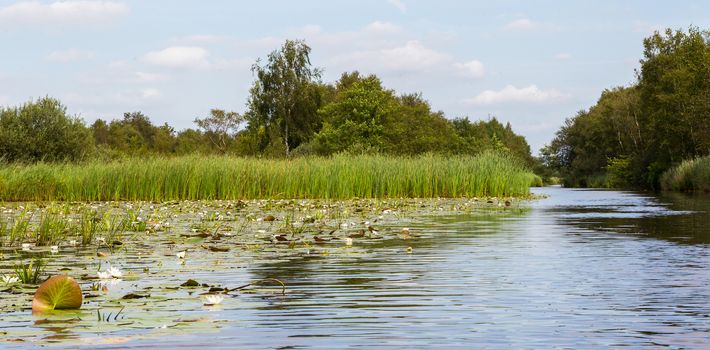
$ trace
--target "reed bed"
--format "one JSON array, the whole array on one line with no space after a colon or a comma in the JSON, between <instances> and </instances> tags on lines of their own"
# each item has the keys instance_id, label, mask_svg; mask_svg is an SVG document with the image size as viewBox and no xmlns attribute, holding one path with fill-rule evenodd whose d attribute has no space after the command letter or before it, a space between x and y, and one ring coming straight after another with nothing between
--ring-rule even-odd
<instances>
[{"instance_id":1,"label":"reed bed","mask_svg":"<svg viewBox=\"0 0 710 350\"><path fill-rule=\"evenodd\" d=\"M60 164L40 163L30 165L8 164L0 166L0 201L77 201L140 200L163 201L167 200L317 198L325 199L372 198L408 198L510 196L523 197L529 194L529 186L534 175L512 156L488 152L475 156L453 156L427 155L412 157L396 157L377 155L317 157L306 157L287 160L279 160L217 156L202 157L198 156L142 158L133 158L106 163L94 161L79 164L71 163Z\"/></svg>"},{"instance_id":2,"label":"reed bed","mask_svg":"<svg viewBox=\"0 0 710 350\"><path fill-rule=\"evenodd\" d=\"M691 192L689 191L710 192L710 156L707 156L684 161L677 166L672 168L665 172L661 178L661 185L664 190L682 191Z\"/></svg>"}]
</instances>

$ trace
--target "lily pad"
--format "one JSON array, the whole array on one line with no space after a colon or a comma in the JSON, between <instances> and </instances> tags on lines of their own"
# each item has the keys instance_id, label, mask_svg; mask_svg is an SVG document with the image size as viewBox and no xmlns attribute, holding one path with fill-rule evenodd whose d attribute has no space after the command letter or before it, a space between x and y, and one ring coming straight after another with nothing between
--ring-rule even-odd
<instances>
[{"instance_id":1,"label":"lily pad","mask_svg":"<svg viewBox=\"0 0 710 350\"><path fill-rule=\"evenodd\" d=\"M200 285L198 282L192 279L188 279L187 281L180 285L183 287L196 287Z\"/></svg>"},{"instance_id":2,"label":"lily pad","mask_svg":"<svg viewBox=\"0 0 710 350\"><path fill-rule=\"evenodd\" d=\"M142 294L134 293L130 293L123 296L122 299L139 299L146 298L150 297L150 294Z\"/></svg>"},{"instance_id":3,"label":"lily pad","mask_svg":"<svg viewBox=\"0 0 710 350\"><path fill-rule=\"evenodd\" d=\"M39 286L33 298L32 307L33 313L40 313L53 310L70 309L78 309L81 307L83 298L81 289L78 283L72 278L66 275L57 275L50 278Z\"/></svg>"}]
</instances>

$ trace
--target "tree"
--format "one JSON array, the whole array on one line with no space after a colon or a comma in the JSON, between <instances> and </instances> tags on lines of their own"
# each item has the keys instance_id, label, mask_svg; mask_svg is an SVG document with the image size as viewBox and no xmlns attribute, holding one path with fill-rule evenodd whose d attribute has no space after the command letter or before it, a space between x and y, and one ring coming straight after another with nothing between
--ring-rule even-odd
<instances>
[{"instance_id":1,"label":"tree","mask_svg":"<svg viewBox=\"0 0 710 350\"><path fill-rule=\"evenodd\" d=\"M352 74L344 74L336 85L336 94L333 101L319 109L319 113L324 122L322 130L316 135L318 153L329 154L346 150L359 152L364 151L383 151L386 144L384 137L384 125L390 114L397 109L397 101L392 91L383 88L380 79L373 75L362 78L357 72ZM342 82L347 80L347 84Z\"/></svg>"},{"instance_id":2,"label":"tree","mask_svg":"<svg viewBox=\"0 0 710 350\"><path fill-rule=\"evenodd\" d=\"M638 76L639 81L638 85L642 102L640 114L649 137L645 151L643 166L650 169L646 177L649 185L655 185L661 173L671 166L689 158L710 154L710 76L710 31L702 31L692 26L687 33L680 30L675 31L668 29L663 33L656 32L644 40L644 56Z\"/></svg>"},{"instance_id":3,"label":"tree","mask_svg":"<svg viewBox=\"0 0 710 350\"><path fill-rule=\"evenodd\" d=\"M320 91L318 87L321 70L312 68L309 56L311 49L302 41L287 40L280 49L269 54L266 64L262 66L259 60L252 66L252 70L256 77L250 92L248 103L248 110L245 116L249 123L248 128L259 136L261 140L259 147L263 151L275 142L282 142L285 155L289 156L292 150L302 143L310 139L314 133L320 129L320 122L317 111L320 106Z\"/></svg>"},{"instance_id":4,"label":"tree","mask_svg":"<svg viewBox=\"0 0 710 350\"><path fill-rule=\"evenodd\" d=\"M57 100L47 96L36 101L30 101L19 107L0 109L0 159L11 161L51 161L78 160L85 156L92 148L92 139L91 135L81 119L67 115L66 108Z\"/></svg>"},{"instance_id":5,"label":"tree","mask_svg":"<svg viewBox=\"0 0 710 350\"><path fill-rule=\"evenodd\" d=\"M212 109L209 117L194 120L198 127L202 129L219 152L223 154L227 151L230 142L239 130L239 128L244 121L244 118L236 112L225 112L224 110L216 109Z\"/></svg>"}]
</instances>

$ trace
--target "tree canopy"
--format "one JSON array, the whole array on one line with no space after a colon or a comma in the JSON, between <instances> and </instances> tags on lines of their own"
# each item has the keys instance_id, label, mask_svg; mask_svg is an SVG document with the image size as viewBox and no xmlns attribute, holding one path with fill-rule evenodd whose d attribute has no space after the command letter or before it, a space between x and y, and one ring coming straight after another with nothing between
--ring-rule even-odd
<instances>
[{"instance_id":1,"label":"tree canopy","mask_svg":"<svg viewBox=\"0 0 710 350\"><path fill-rule=\"evenodd\" d=\"M691 27L686 31L667 29L664 33L657 32L644 40L644 51L641 66L637 73L637 82L631 86L605 90L596 104L566 121L550 144L541 150L543 160L550 166L562 170L568 185L590 186L593 178L605 178L602 182L593 185L620 186L632 186L657 188L660 175L666 170L683 160L710 154L710 62L710 32Z\"/></svg>"}]
</instances>

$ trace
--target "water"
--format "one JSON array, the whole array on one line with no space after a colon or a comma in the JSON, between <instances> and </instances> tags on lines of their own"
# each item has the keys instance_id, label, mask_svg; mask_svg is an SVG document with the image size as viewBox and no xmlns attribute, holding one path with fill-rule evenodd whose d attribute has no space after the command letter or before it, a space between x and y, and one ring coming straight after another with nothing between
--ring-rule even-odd
<instances>
[{"instance_id":1,"label":"water","mask_svg":"<svg viewBox=\"0 0 710 350\"><path fill-rule=\"evenodd\" d=\"M219 308L202 308L185 293L173 295L185 302L165 308L142 304L147 312L156 312L156 318L197 317L208 325L169 334L131 338L135 331L117 328L79 332L59 339L73 339L69 346L101 344L105 348L249 348L288 349L311 348L380 348L513 349L567 348L571 349L636 348L702 349L710 345L710 197L664 196L626 192L547 188L534 190L549 197L529 203L530 209L506 215L432 215L411 222L414 239L356 240L354 247L322 254L316 248L289 250L274 249L226 256L230 269L205 263L185 273L203 282L233 285L239 281L276 277L288 284L286 296L266 289L229 298ZM53 330L31 323L37 321L26 311L0 315L0 325L13 334L15 327L52 334ZM117 293L122 293L146 282L123 282ZM178 283L184 276L172 278L165 274L162 282ZM28 347L31 343L7 343L2 347ZM71 327L61 327L61 332L72 333ZM140 266L139 259L125 266Z\"/></svg>"}]
</instances>

